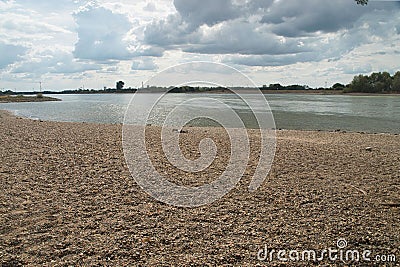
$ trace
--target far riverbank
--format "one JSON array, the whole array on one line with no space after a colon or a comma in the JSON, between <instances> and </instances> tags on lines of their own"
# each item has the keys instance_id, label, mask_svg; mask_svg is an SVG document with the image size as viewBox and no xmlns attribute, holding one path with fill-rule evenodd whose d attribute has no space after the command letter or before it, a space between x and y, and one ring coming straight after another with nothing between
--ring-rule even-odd
<instances>
[{"instance_id":1,"label":"far riverbank","mask_svg":"<svg viewBox=\"0 0 400 267\"><path fill-rule=\"evenodd\" d=\"M28 102L36 102L55 101L60 101L62 100L57 98L46 96L34 96L14 95L6 95L4 96L0 96L0 103L9 103Z\"/></svg>"}]
</instances>

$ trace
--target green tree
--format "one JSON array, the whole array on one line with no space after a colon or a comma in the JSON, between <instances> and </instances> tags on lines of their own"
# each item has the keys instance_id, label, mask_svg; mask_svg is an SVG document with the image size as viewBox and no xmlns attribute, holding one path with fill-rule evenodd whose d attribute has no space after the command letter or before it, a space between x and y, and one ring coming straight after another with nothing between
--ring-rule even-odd
<instances>
[{"instance_id":1,"label":"green tree","mask_svg":"<svg viewBox=\"0 0 400 267\"><path fill-rule=\"evenodd\" d=\"M360 75L356 76L355 76L351 84L350 85L350 91L353 92L364 92L369 93L373 91L373 87L372 87L368 76Z\"/></svg>"},{"instance_id":2,"label":"green tree","mask_svg":"<svg viewBox=\"0 0 400 267\"><path fill-rule=\"evenodd\" d=\"M380 92L391 91L392 81L391 75L387 72L381 72L377 73L372 73L369 78L370 83L373 89L371 90L374 92Z\"/></svg>"},{"instance_id":3,"label":"green tree","mask_svg":"<svg viewBox=\"0 0 400 267\"><path fill-rule=\"evenodd\" d=\"M335 90L343 90L345 87L345 85L340 83L336 83L331 87Z\"/></svg>"},{"instance_id":4,"label":"green tree","mask_svg":"<svg viewBox=\"0 0 400 267\"><path fill-rule=\"evenodd\" d=\"M383 84L384 85L383 88L382 92L388 91L392 91L392 78L390 74L391 73L385 72L382 73L381 81Z\"/></svg>"},{"instance_id":5,"label":"green tree","mask_svg":"<svg viewBox=\"0 0 400 267\"><path fill-rule=\"evenodd\" d=\"M398 92L400 92L400 71L398 71L394 74L392 82L392 90Z\"/></svg>"},{"instance_id":6,"label":"green tree","mask_svg":"<svg viewBox=\"0 0 400 267\"><path fill-rule=\"evenodd\" d=\"M124 82L122 81L118 81L116 84L116 89L118 90L122 90L124 86Z\"/></svg>"},{"instance_id":7,"label":"green tree","mask_svg":"<svg viewBox=\"0 0 400 267\"><path fill-rule=\"evenodd\" d=\"M282 85L278 83L276 84L270 84L268 89L273 90L280 90L284 89Z\"/></svg>"}]
</instances>

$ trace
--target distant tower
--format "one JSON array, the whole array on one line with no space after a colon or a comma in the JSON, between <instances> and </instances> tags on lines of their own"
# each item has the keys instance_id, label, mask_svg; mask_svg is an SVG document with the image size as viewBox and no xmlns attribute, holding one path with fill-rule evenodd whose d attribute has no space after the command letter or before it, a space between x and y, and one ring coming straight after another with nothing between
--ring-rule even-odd
<instances>
[{"instance_id":1,"label":"distant tower","mask_svg":"<svg viewBox=\"0 0 400 267\"><path fill-rule=\"evenodd\" d=\"M39 91L42 92L42 82L39 82Z\"/></svg>"}]
</instances>

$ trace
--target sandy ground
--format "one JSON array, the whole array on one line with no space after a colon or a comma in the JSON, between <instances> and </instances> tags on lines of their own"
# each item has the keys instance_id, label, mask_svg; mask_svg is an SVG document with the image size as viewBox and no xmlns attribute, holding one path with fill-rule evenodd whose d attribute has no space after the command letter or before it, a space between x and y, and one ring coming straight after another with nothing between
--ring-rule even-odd
<instances>
[{"instance_id":1,"label":"sandy ground","mask_svg":"<svg viewBox=\"0 0 400 267\"><path fill-rule=\"evenodd\" d=\"M121 142L121 125L106 125L82 123L58 123L17 118L1 111L0 119L0 266L229 266L333 265L344 266L340 261L304 262L283 262L276 259L261 261L256 258L262 248L293 250L321 250L335 247L339 238L347 239L347 249L372 250L371 258L378 254L397 256L397 264L400 264L400 136L383 134L336 133L301 131L278 131L277 136L277 152L271 172L262 186L256 192L248 193L247 187L257 160L257 131L250 131L253 152L244 177L235 189L221 199L209 205L197 208L178 208L158 202L141 190L130 175L124 160ZM190 158L198 157L197 142L205 136L214 137L219 149L219 157L208 170L197 175L185 175L168 164L157 146L158 128L149 127L150 153L156 168L171 176L175 182L198 185L211 179L223 171L224 161L229 153L229 142L223 129L191 128L180 134L183 152ZM362 262L363 266L378 264L384 266L382 262Z\"/></svg>"}]
</instances>

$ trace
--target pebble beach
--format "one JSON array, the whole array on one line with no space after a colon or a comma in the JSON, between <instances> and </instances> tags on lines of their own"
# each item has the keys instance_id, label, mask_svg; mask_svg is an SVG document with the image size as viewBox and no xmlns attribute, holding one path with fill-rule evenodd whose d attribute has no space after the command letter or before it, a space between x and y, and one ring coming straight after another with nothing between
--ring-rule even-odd
<instances>
[{"instance_id":1,"label":"pebble beach","mask_svg":"<svg viewBox=\"0 0 400 267\"><path fill-rule=\"evenodd\" d=\"M324 259L319 262L302 262L259 259L258 254L263 248L293 250L313 249L318 251L336 247L339 239L345 240L347 249L372 250L372 255L396 255L397 263L362 262L363 266L391 266L400 264L400 135L312 131L277 130L276 154L270 173L258 190L250 193L247 188L257 163L257 153L252 153L243 177L234 190L212 204L196 208L179 208L156 201L139 187L131 176L125 161L122 146L122 125L55 122L19 118L0 110L0 266L291 266L308 265L344 266L343 262ZM182 150L187 157L194 159L200 155L197 146L202 137L212 138L218 146L218 157L206 171L195 174L186 174L168 163L159 145L160 128L151 126L147 128L150 156L156 169L170 177L174 182L189 185L198 185L214 179L224 170L230 151L228 138L223 128L188 128L180 134ZM257 151L259 136L256 130L249 130L252 151Z\"/></svg>"}]
</instances>

